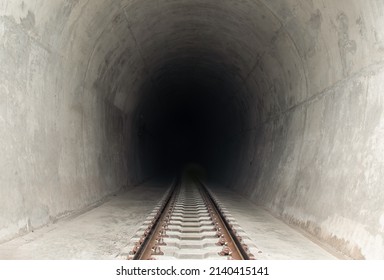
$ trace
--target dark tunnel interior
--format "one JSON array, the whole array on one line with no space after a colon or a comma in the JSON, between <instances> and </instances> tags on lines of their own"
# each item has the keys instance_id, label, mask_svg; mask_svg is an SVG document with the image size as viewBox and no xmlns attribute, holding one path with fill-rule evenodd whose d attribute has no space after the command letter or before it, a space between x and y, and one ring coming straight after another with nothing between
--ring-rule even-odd
<instances>
[{"instance_id":1,"label":"dark tunnel interior","mask_svg":"<svg viewBox=\"0 0 384 280\"><path fill-rule=\"evenodd\" d=\"M163 77L156 82L148 82L153 85L143 94L139 102L135 120L137 148L139 152L140 161L145 173L155 172L157 177L162 179L180 174L184 168L190 165L198 166L203 172L205 179L222 183L229 179L230 171L241 148L239 142L234 140L236 135L241 134L241 128L247 126L247 112L240 112L240 108L236 102L240 89L239 85L234 84L232 80L220 76L220 72L225 72L214 64L209 71L195 65L203 64L198 61L193 64L183 64L169 65L167 71L163 71Z\"/></svg>"},{"instance_id":2,"label":"dark tunnel interior","mask_svg":"<svg viewBox=\"0 0 384 280\"><path fill-rule=\"evenodd\" d=\"M125 0L59 1L13 0L0 5L0 129L5 132L0 135L0 243L49 224L64 216L81 211L119 192L128 192L157 179L162 192L170 185L161 183L180 174L187 165L199 166L206 183L222 192L233 191L288 223L294 224L316 238L354 258L384 258L384 141L384 1L342 0L309 1L305 0Z\"/></svg>"}]
</instances>

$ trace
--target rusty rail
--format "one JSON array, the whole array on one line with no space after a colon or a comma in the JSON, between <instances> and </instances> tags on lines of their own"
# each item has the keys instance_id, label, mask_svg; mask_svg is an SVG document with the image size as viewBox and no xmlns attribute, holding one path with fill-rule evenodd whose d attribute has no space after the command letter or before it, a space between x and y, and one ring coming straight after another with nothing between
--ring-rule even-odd
<instances>
[{"instance_id":1,"label":"rusty rail","mask_svg":"<svg viewBox=\"0 0 384 280\"><path fill-rule=\"evenodd\" d=\"M204 202L213 226L212 230L218 239L217 246L219 246L216 252L221 256L226 256L230 259L239 260L247 260L254 259L248 248L232 224L226 217L218 203L201 181L195 179L194 181ZM155 259L156 255L163 255L162 247L168 245L163 241L167 237L167 232L168 226L172 218L173 211L177 205L177 199L181 183L181 179L177 177L167 198L163 202L155 216L151 221L141 237L136 243L130 254L134 256L130 259L137 260L146 260Z\"/></svg>"},{"instance_id":2,"label":"rusty rail","mask_svg":"<svg viewBox=\"0 0 384 280\"><path fill-rule=\"evenodd\" d=\"M209 211L216 230L216 234L219 238L219 241L217 245L223 245L222 251L218 254L223 255L228 255L231 259L238 260L249 260L254 259L254 256L248 252L247 244L243 243L241 237L237 233L232 224L228 221L223 213L222 214L221 208L216 201L211 195L207 189L204 185L200 180L196 179L196 181L200 186L201 193Z\"/></svg>"},{"instance_id":3,"label":"rusty rail","mask_svg":"<svg viewBox=\"0 0 384 280\"><path fill-rule=\"evenodd\" d=\"M177 188L180 183L180 179L177 178L169 194L168 198L166 198L156 215L148 226L142 237L136 244L131 253L134 254L133 260L146 260L151 259L153 254L161 254L160 246L165 245L163 241L167 225L170 219L176 196L177 192Z\"/></svg>"}]
</instances>

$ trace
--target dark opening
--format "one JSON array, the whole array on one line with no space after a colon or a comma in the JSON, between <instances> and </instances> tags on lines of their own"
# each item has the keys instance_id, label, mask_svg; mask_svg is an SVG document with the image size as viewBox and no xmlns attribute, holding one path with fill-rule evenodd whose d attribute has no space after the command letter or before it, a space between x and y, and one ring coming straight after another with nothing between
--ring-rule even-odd
<instances>
[{"instance_id":1,"label":"dark opening","mask_svg":"<svg viewBox=\"0 0 384 280\"><path fill-rule=\"evenodd\" d=\"M224 70L213 67L208 70L196 67L196 62L193 70L188 69L188 65L178 65L167 67L168 71L162 71L161 78L148 82L152 85L142 96L136 114L136 130L139 155L142 168L146 169L147 173L155 172L157 176L173 176L187 166L193 164L199 166L207 180L226 181L231 174L240 152L240 145L238 138L242 128L247 126L247 114L241 107L239 95L240 87L230 79L219 76Z\"/></svg>"}]
</instances>

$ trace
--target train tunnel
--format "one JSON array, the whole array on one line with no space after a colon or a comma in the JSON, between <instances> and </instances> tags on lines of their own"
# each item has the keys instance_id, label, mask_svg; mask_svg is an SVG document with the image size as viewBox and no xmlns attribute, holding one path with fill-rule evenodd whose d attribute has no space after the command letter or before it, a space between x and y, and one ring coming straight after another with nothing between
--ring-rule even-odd
<instances>
[{"instance_id":1,"label":"train tunnel","mask_svg":"<svg viewBox=\"0 0 384 280\"><path fill-rule=\"evenodd\" d=\"M191 163L199 165L206 181L223 189L230 189L264 208L280 219L299 228L316 239L354 259L384 259L384 28L384 2L380 0L309 1L305 0L60 0L2 0L0 4L0 148L0 242L5 242L48 225L63 217L82 211L123 189L128 190L149 180L169 178Z\"/></svg>"}]
</instances>

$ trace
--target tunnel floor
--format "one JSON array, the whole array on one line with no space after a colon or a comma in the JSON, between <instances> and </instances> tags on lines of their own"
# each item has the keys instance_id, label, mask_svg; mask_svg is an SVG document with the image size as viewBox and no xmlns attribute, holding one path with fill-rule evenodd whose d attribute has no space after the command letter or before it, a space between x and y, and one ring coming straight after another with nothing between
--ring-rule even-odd
<instances>
[{"instance_id":1,"label":"tunnel floor","mask_svg":"<svg viewBox=\"0 0 384 280\"><path fill-rule=\"evenodd\" d=\"M48 226L0 245L0 259L124 259L126 251L130 249L127 245L130 239L142 224L145 219L162 197L164 192L164 183L151 181L108 198L97 206L82 213L65 218ZM305 259L316 260L329 260L343 258L340 255L276 218L267 211L231 191L225 191L215 192L216 186L209 187L230 212L254 243L259 249L256 259L289 260L301 260Z\"/></svg>"}]
</instances>

